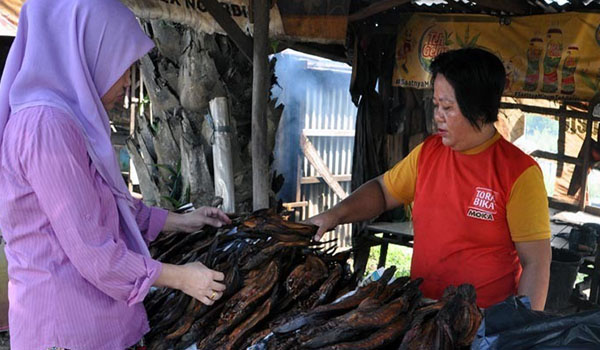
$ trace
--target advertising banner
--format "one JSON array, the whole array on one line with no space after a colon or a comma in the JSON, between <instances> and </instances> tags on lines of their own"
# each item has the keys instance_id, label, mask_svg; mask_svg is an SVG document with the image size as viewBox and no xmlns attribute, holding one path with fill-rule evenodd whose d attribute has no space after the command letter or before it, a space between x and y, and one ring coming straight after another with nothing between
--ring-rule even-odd
<instances>
[{"instance_id":1,"label":"advertising banner","mask_svg":"<svg viewBox=\"0 0 600 350\"><path fill-rule=\"evenodd\" d=\"M287 0L275 2L270 12L270 36L274 39L288 39L292 41L309 42L328 44L345 44L350 0L330 0L326 1L302 0ZM200 32L225 34L218 24L207 11L201 0L120 0L127 6L139 17L146 19L163 20L171 21L191 26ZM0 30L10 35L15 35L20 10L25 0L0 0ZM245 32L252 33L252 26L249 21L251 0L222 0L220 4Z\"/></svg>"},{"instance_id":2,"label":"advertising banner","mask_svg":"<svg viewBox=\"0 0 600 350\"><path fill-rule=\"evenodd\" d=\"M312 1L305 1L291 0L283 2L276 2L270 12L270 36L275 39L288 39L296 41L344 44L347 28L347 22L350 0ZM201 32L225 34L204 6L201 0L120 0L127 6L132 9L136 16L146 19L161 19L188 25ZM252 26L249 20L250 0L228 0L219 2L244 31L252 34Z\"/></svg>"},{"instance_id":3,"label":"advertising banner","mask_svg":"<svg viewBox=\"0 0 600 350\"><path fill-rule=\"evenodd\" d=\"M504 18L481 15L448 15L416 14L408 16L399 29L396 50L396 62L393 79L394 85L422 89L431 87L431 75L429 69L432 60L439 54L449 50L470 47L482 48L494 53L502 60L506 69L505 96L573 100L589 100L600 91L600 13L566 13Z\"/></svg>"}]
</instances>

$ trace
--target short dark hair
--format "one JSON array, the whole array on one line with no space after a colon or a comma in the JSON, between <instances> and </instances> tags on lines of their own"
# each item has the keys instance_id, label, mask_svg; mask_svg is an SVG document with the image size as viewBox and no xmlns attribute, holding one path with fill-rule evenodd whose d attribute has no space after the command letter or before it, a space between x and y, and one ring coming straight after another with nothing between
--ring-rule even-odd
<instances>
[{"instance_id":1,"label":"short dark hair","mask_svg":"<svg viewBox=\"0 0 600 350\"><path fill-rule=\"evenodd\" d=\"M469 121L473 125L479 129L478 121L485 124L497 121L498 110L505 85L506 73L503 63L497 56L490 52L479 48L465 48L445 52L437 56L431 63L432 83L438 74L442 74L453 88L461 112Z\"/></svg>"}]
</instances>

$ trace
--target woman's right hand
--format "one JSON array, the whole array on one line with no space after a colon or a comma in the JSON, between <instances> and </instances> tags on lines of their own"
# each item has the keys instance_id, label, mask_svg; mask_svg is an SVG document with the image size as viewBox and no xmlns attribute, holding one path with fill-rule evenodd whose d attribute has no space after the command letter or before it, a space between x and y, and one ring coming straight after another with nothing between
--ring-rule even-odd
<instances>
[{"instance_id":1,"label":"woman's right hand","mask_svg":"<svg viewBox=\"0 0 600 350\"><path fill-rule=\"evenodd\" d=\"M315 240L320 240L324 233L335 228L337 225L365 220L369 220L389 209L399 206L400 204L386 189L382 174L380 176L368 181L347 197L330 209L307 220L310 223L319 227L315 236Z\"/></svg>"},{"instance_id":2,"label":"woman's right hand","mask_svg":"<svg viewBox=\"0 0 600 350\"><path fill-rule=\"evenodd\" d=\"M222 297L226 287L222 282L224 279L224 274L221 272L215 271L208 268L203 264L199 262L193 262L181 266L183 275L183 283L180 290L189 295L195 298L204 304L211 305Z\"/></svg>"},{"instance_id":3,"label":"woman's right hand","mask_svg":"<svg viewBox=\"0 0 600 350\"><path fill-rule=\"evenodd\" d=\"M221 298L226 287L222 282L224 279L224 274L210 269L200 262L194 262L183 265L175 265L162 263L162 271L155 283L156 286L164 286L180 290L188 295L193 297L206 305L212 305L217 300Z\"/></svg>"},{"instance_id":4,"label":"woman's right hand","mask_svg":"<svg viewBox=\"0 0 600 350\"><path fill-rule=\"evenodd\" d=\"M307 220L310 223L319 227L314 237L315 240L319 241L323 237L324 233L335 228L339 223L339 219L331 209L322 213L312 217Z\"/></svg>"}]
</instances>

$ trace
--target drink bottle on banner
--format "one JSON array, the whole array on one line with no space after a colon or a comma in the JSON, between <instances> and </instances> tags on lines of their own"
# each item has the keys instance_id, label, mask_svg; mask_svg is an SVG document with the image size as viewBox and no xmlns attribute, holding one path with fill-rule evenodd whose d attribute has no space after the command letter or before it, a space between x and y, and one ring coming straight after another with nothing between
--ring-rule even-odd
<instances>
[{"instance_id":1,"label":"drink bottle on banner","mask_svg":"<svg viewBox=\"0 0 600 350\"><path fill-rule=\"evenodd\" d=\"M561 94L573 94L575 90L575 74L578 61L578 47L573 45L568 47L566 57L563 63L561 74Z\"/></svg>"},{"instance_id":2,"label":"drink bottle on banner","mask_svg":"<svg viewBox=\"0 0 600 350\"><path fill-rule=\"evenodd\" d=\"M561 59L563 46L562 41L562 31L558 28L550 28L547 33L547 43L545 56L543 62L543 68L544 72L543 79L542 92L553 93L558 90L558 69Z\"/></svg>"},{"instance_id":3,"label":"drink bottle on banner","mask_svg":"<svg viewBox=\"0 0 600 350\"><path fill-rule=\"evenodd\" d=\"M527 51L527 67L523 90L528 91L535 91L538 87L539 78L540 74L540 61L543 51L543 42L542 38L535 37L530 40L529 47Z\"/></svg>"}]
</instances>

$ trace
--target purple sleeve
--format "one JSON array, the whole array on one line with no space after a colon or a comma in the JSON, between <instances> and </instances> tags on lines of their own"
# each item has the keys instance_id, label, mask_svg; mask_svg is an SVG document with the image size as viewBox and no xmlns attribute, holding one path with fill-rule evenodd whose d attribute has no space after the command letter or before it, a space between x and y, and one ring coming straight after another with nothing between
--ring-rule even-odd
<instances>
[{"instance_id":1,"label":"purple sleeve","mask_svg":"<svg viewBox=\"0 0 600 350\"><path fill-rule=\"evenodd\" d=\"M93 178L83 135L72 121L60 116L46 120L38 130L32 130L25 141L25 148L21 155L21 163L25 174L33 189L42 209L46 214L61 246L74 266L86 280L116 300L126 301L130 305L141 302L161 272L162 265L158 262L129 250L120 236L120 232L114 232L106 226L119 218L103 217L103 208L97 186Z\"/></svg>"},{"instance_id":2,"label":"purple sleeve","mask_svg":"<svg viewBox=\"0 0 600 350\"><path fill-rule=\"evenodd\" d=\"M150 242L156 239L156 238L163 228L167 219L168 211L157 207L148 207L140 199L134 199L135 203L135 215L136 221L146 242Z\"/></svg>"}]
</instances>

